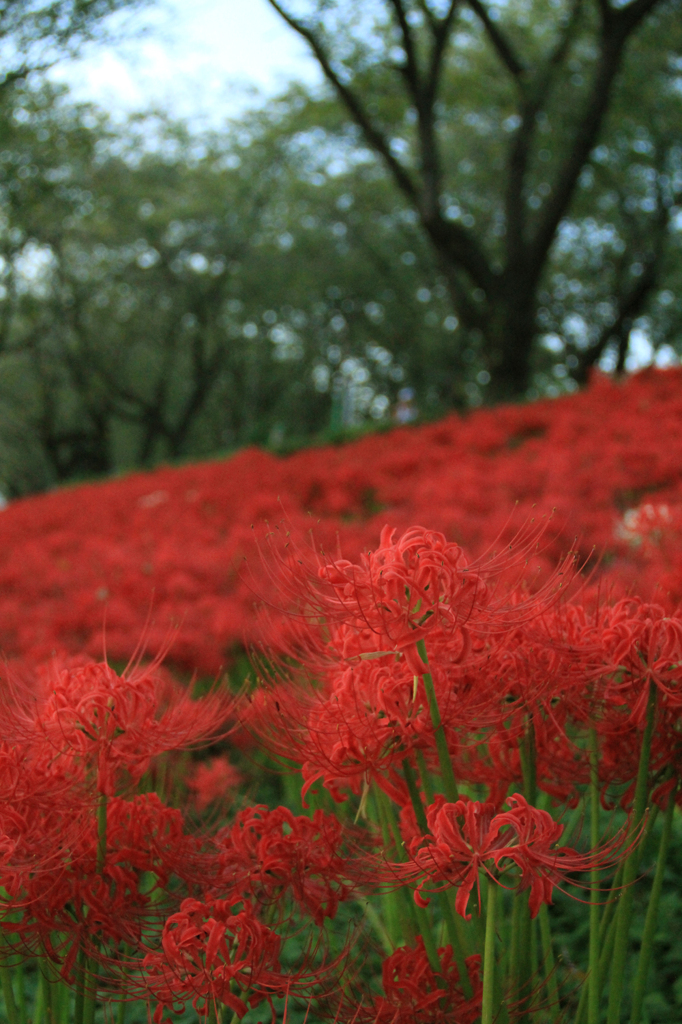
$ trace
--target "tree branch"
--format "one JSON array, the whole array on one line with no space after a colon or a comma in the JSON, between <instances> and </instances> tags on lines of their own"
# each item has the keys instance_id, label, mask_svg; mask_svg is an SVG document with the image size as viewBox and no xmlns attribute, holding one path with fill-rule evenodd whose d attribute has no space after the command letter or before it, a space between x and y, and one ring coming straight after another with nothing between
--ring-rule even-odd
<instances>
[{"instance_id":1,"label":"tree branch","mask_svg":"<svg viewBox=\"0 0 682 1024\"><path fill-rule=\"evenodd\" d=\"M661 267L661 259L665 245L670 218L670 207L662 202L659 194L659 208L653 233L653 245L644 263L643 271L627 294L622 297L618 304L618 313L614 323L602 331L597 342L583 355L576 377L580 380L586 380L588 372L598 361L611 340L618 339L619 350L617 369L623 371L629 333L634 319L641 311L649 295L658 283ZM623 269L631 264L632 254L625 254L621 262ZM647 237L651 237L651 233L647 232Z\"/></svg>"},{"instance_id":2,"label":"tree branch","mask_svg":"<svg viewBox=\"0 0 682 1024\"><path fill-rule=\"evenodd\" d=\"M460 225L447 223L443 218L439 208L438 183L438 172L433 135L433 125L429 129L427 116L425 126L421 127L421 143L426 142L427 150L422 152L422 168L433 177L424 181L427 187L420 189L411 176L392 154L387 140L371 121L356 95L342 82L332 68L330 59L315 32L285 10L279 0L267 0L285 21L308 42L329 81L372 147L383 159L399 188L419 214L424 228L438 251L459 263L478 285L486 289L491 287L495 279L485 256L473 237ZM441 48L441 57L445 47L445 39ZM420 104L423 110L423 100L420 95ZM428 146L434 147L430 154ZM447 26L452 22L446 18ZM395 7L397 0L391 0Z\"/></svg>"},{"instance_id":3,"label":"tree branch","mask_svg":"<svg viewBox=\"0 0 682 1024\"><path fill-rule=\"evenodd\" d=\"M387 139L374 125L357 97L340 79L333 69L329 57L314 32L287 12L277 0L267 0L285 22L307 41L321 66L324 74L346 106L350 114L364 133L369 143L381 156L404 195L419 209L420 205L417 187L406 170L393 155Z\"/></svg>"},{"instance_id":4,"label":"tree branch","mask_svg":"<svg viewBox=\"0 0 682 1024\"><path fill-rule=\"evenodd\" d=\"M627 7L615 10L608 6L603 24L601 52L592 88L574 136L573 145L558 174L531 245L529 272L531 279L537 279L560 222L569 206L581 172L596 141L611 99L613 83L620 68L624 50L629 37L649 11L663 0L636 0Z\"/></svg>"},{"instance_id":5,"label":"tree branch","mask_svg":"<svg viewBox=\"0 0 682 1024\"><path fill-rule=\"evenodd\" d=\"M414 38L401 0L388 0L388 4L392 7L396 21L402 36L403 47L406 57L406 65L400 69L407 83L416 105L419 110L422 93L419 68Z\"/></svg>"},{"instance_id":6,"label":"tree branch","mask_svg":"<svg viewBox=\"0 0 682 1024\"><path fill-rule=\"evenodd\" d=\"M491 42L501 61L514 78L518 81L522 79L527 70L524 64L514 51L499 29L491 19L487 10L481 0L468 0L469 5L482 23Z\"/></svg>"}]
</instances>

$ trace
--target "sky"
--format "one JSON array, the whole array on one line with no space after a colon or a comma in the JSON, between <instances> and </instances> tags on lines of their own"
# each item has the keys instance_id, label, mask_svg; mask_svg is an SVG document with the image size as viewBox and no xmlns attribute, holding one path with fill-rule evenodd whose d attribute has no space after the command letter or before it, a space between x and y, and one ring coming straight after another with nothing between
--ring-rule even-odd
<instances>
[{"instance_id":1,"label":"sky","mask_svg":"<svg viewBox=\"0 0 682 1024\"><path fill-rule=\"evenodd\" d=\"M283 90L292 78L316 84L321 74L302 40L286 25L265 0L158 0L145 10L123 19L122 40L108 45L95 44L87 48L79 61L63 61L50 73L53 80L67 84L76 100L95 102L120 117L134 111L159 105L197 125L218 125L227 117L235 116L257 101L258 91L264 98Z\"/></svg>"}]
</instances>

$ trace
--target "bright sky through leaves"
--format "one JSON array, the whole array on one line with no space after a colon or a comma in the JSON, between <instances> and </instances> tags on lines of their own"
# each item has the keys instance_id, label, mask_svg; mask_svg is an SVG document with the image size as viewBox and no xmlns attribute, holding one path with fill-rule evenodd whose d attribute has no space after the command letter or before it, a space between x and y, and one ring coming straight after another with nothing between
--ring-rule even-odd
<instances>
[{"instance_id":1,"label":"bright sky through leaves","mask_svg":"<svg viewBox=\"0 0 682 1024\"><path fill-rule=\"evenodd\" d=\"M272 95L284 88L289 80L319 81L320 73L301 40L282 23L265 0L192 0L161 0L135 16L126 15L125 42L88 47L79 61L61 63L52 73L52 79L68 84L76 100L95 102L118 115L160 104L174 115L217 125L226 117L237 115L252 102L254 89Z\"/></svg>"}]
</instances>

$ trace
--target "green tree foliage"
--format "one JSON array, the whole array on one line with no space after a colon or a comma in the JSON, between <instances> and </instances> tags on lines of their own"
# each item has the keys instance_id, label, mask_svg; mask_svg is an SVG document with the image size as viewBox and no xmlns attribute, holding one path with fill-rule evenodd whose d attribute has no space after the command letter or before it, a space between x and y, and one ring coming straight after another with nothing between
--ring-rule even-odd
<instances>
[{"instance_id":1,"label":"green tree foliage","mask_svg":"<svg viewBox=\"0 0 682 1024\"><path fill-rule=\"evenodd\" d=\"M37 0L0 0L0 88L26 78L32 71L45 70L61 57L75 54L83 43L91 40L105 31L103 23L108 16L123 9L140 6L145 0Z\"/></svg>"},{"instance_id":2,"label":"green tree foliage","mask_svg":"<svg viewBox=\"0 0 682 1024\"><path fill-rule=\"evenodd\" d=\"M682 218L681 21L675 3L657 4L630 36L603 115L532 288L522 270L587 109L598 59L596 11L585 2L573 12L518 3L499 6L490 25L464 4L453 16L433 111L442 179L437 215L453 236L474 240L500 295L518 272L518 296L533 314L521 348L506 347L523 365L523 387L507 374L493 335L495 301L460 264L447 266L424 225L421 207L396 186L395 172L330 88L310 92L298 87L218 131L197 135L161 114L138 116L121 128L90 106L74 106L64 92L28 81L0 93L0 489L19 494L66 480L176 458L201 457L252 442L287 448L323 434L391 420L400 390L408 384L424 417L493 400L503 394L557 394L576 389L594 364L617 369L627 364L636 340L647 339L661 360L680 350ZM371 5L330 4L321 20L328 41L338 15L334 45L347 47L334 66L383 132L394 161L419 184L420 116L398 69L400 28ZM569 36L532 119L519 107L520 85L501 61L489 32L503 32L526 61L540 60L563 25ZM510 161L526 137L521 193L522 248L512 254ZM412 6L406 23L426 56L431 7Z\"/></svg>"},{"instance_id":3,"label":"green tree foliage","mask_svg":"<svg viewBox=\"0 0 682 1024\"><path fill-rule=\"evenodd\" d=\"M557 372L582 383L589 368L610 350L617 366L624 366L630 334L639 317L648 316L655 341L668 337L672 326L666 277L679 257L679 202L682 195L681 116L682 9L678 0L551 0L467 0L378 0L370 4L348 0L270 0L271 4L310 45L337 100L337 136L371 149L405 204L414 211L462 323L461 344L474 350L493 398L524 396L547 360L546 350L567 356Z\"/></svg>"},{"instance_id":4,"label":"green tree foliage","mask_svg":"<svg viewBox=\"0 0 682 1024\"><path fill-rule=\"evenodd\" d=\"M134 119L124 130L114 130L103 115L86 106L71 106L61 92L24 88L7 97L0 119L1 278L0 325L0 475L12 493L46 487L55 482L173 458L205 455L249 442L292 445L330 426L337 429L384 418L409 373L438 412L438 394L425 383L443 365L438 350L454 326L443 280L423 272L428 256L408 211L395 208L383 180L345 163L336 176L321 173L319 146L298 130L302 94L296 91L270 110L249 116L227 133L198 138L160 116ZM433 349L421 377L413 355ZM295 120L289 133L280 130L286 118Z\"/></svg>"}]
</instances>

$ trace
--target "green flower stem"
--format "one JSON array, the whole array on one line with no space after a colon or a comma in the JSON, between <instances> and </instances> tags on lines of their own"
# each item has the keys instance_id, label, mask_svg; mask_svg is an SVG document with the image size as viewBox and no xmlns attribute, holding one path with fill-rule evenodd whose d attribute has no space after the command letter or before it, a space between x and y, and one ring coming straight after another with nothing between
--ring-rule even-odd
<instances>
[{"instance_id":1,"label":"green flower stem","mask_svg":"<svg viewBox=\"0 0 682 1024\"><path fill-rule=\"evenodd\" d=\"M7 966L3 965L0 968L0 980L5 1003L7 1018L9 1024L20 1024L19 1014L15 999L12 983L12 973Z\"/></svg>"},{"instance_id":2,"label":"green flower stem","mask_svg":"<svg viewBox=\"0 0 682 1024\"><path fill-rule=\"evenodd\" d=\"M597 974L597 989L600 995L602 990L607 968L610 962L615 938L615 913L620 895L623 871L622 863L616 873L611 889L611 897L603 912L599 930L599 947L600 951ZM589 991L589 985L583 985L573 1024L581 1024L585 1018L588 1005Z\"/></svg>"},{"instance_id":3,"label":"green flower stem","mask_svg":"<svg viewBox=\"0 0 682 1024\"><path fill-rule=\"evenodd\" d=\"M520 916L519 955L519 985L517 994L523 1008L527 1009L532 990L532 923L528 903L529 891L524 891L518 894L521 903Z\"/></svg>"},{"instance_id":4,"label":"green flower stem","mask_svg":"<svg viewBox=\"0 0 682 1024\"><path fill-rule=\"evenodd\" d=\"M439 974L441 967L430 918L426 910L415 905L417 921L432 968ZM416 777L407 757L403 762L403 771L418 825L423 834L429 834L428 826L425 812L417 786ZM463 957L455 934L456 947L453 943L453 949L463 985L465 981L471 993ZM445 893L439 893L441 909L444 903L449 912L449 907ZM448 922L446 917L446 927Z\"/></svg>"},{"instance_id":5,"label":"green flower stem","mask_svg":"<svg viewBox=\"0 0 682 1024\"><path fill-rule=\"evenodd\" d=\"M42 980L39 980L35 997L33 1016L33 1024L43 1024L43 1019L45 1015L45 995ZM39 974L41 974L40 967L39 968Z\"/></svg>"},{"instance_id":6,"label":"green flower stem","mask_svg":"<svg viewBox=\"0 0 682 1024\"><path fill-rule=\"evenodd\" d=\"M524 794L529 804L533 805L537 804L537 787L536 754L533 723L531 718L519 748L523 779Z\"/></svg>"},{"instance_id":7,"label":"green flower stem","mask_svg":"<svg viewBox=\"0 0 682 1024\"><path fill-rule=\"evenodd\" d=\"M470 998L473 993L466 966L464 954L454 915L446 891L440 890L435 894L437 902L447 929L448 936L458 969L461 985L466 997ZM407 757L403 762L403 771L418 825L424 835L430 834L425 812L418 789L415 775Z\"/></svg>"},{"instance_id":8,"label":"green flower stem","mask_svg":"<svg viewBox=\"0 0 682 1024\"><path fill-rule=\"evenodd\" d=\"M97 815L98 829L97 860L96 867L99 874L103 872L105 864L106 855L107 833L107 816L108 798L105 793L100 793Z\"/></svg>"},{"instance_id":9,"label":"green flower stem","mask_svg":"<svg viewBox=\"0 0 682 1024\"><path fill-rule=\"evenodd\" d=\"M22 1022L27 1022L25 982L23 964L20 961L12 970L17 981L18 993L18 997L17 1001L20 1018Z\"/></svg>"},{"instance_id":10,"label":"green flower stem","mask_svg":"<svg viewBox=\"0 0 682 1024\"><path fill-rule=\"evenodd\" d=\"M448 802L455 803L459 798L459 794L442 721L431 674L426 672L422 677L427 697L432 722L434 729L434 734L443 784L444 792ZM424 664L428 667L428 658L424 639L417 642L417 649Z\"/></svg>"},{"instance_id":11,"label":"green flower stem","mask_svg":"<svg viewBox=\"0 0 682 1024\"><path fill-rule=\"evenodd\" d=\"M418 748L414 751L424 794L429 804L433 803L435 794L432 777L427 767L423 752Z\"/></svg>"},{"instance_id":12,"label":"green flower stem","mask_svg":"<svg viewBox=\"0 0 682 1024\"><path fill-rule=\"evenodd\" d=\"M623 888L616 917L616 932L610 974L610 983L607 1024L619 1024L625 977L625 971L628 949L629 932L634 898L633 885L636 875L637 858L636 849L631 851L625 862L623 874ZM646 722L642 741L635 792L632 826L629 836L634 837L640 827L644 815L649 786L649 767L652 737L655 719L656 697L656 688L654 683L650 682L646 713Z\"/></svg>"},{"instance_id":13,"label":"green flower stem","mask_svg":"<svg viewBox=\"0 0 682 1024\"><path fill-rule=\"evenodd\" d=\"M76 985L74 1011L74 1018L75 1024L82 1024L83 1020L84 993L86 958L82 946L78 949L76 964Z\"/></svg>"},{"instance_id":14,"label":"green flower stem","mask_svg":"<svg viewBox=\"0 0 682 1024\"><path fill-rule=\"evenodd\" d=\"M588 978L588 1024L599 1024L600 983L599 974L599 960L600 948L599 939L601 910L599 898L600 870L594 865L591 870L590 889L589 973ZM589 731L590 749L590 840L592 851L599 845L599 786L598 761L598 739L596 730L593 726Z\"/></svg>"},{"instance_id":15,"label":"green flower stem","mask_svg":"<svg viewBox=\"0 0 682 1024\"><path fill-rule=\"evenodd\" d=\"M405 860L404 849L398 827L388 797L379 787L375 785L374 793L383 835L385 850L388 855L393 850L397 860ZM412 943L415 938L417 930L416 907L409 891L403 888L385 894L385 900L392 900L401 928L405 941Z\"/></svg>"},{"instance_id":16,"label":"green flower stem","mask_svg":"<svg viewBox=\"0 0 682 1024\"><path fill-rule=\"evenodd\" d=\"M519 965L522 900L521 895L513 891L512 896L511 935L509 945L509 956L508 981L511 1000L514 1001L519 989L520 963Z\"/></svg>"},{"instance_id":17,"label":"green flower stem","mask_svg":"<svg viewBox=\"0 0 682 1024\"><path fill-rule=\"evenodd\" d=\"M42 992L42 999L45 1016L48 1024L54 1024L54 1019L52 993L52 987L49 979L41 967L40 974L40 985Z\"/></svg>"},{"instance_id":18,"label":"green flower stem","mask_svg":"<svg viewBox=\"0 0 682 1024\"><path fill-rule=\"evenodd\" d=\"M601 995L607 968L611 960L611 956L615 939L614 916L619 904L619 900L622 892L622 886L624 866L621 862L616 872L611 888L611 897L606 904L601 919L599 931L599 946L600 950L598 970L598 990ZM635 851L636 856L635 875L637 875L647 845L647 841L653 830L659 810L658 804L654 806L647 819L642 838ZM589 987L585 985L582 990L575 1018L573 1024L582 1024L587 1006Z\"/></svg>"},{"instance_id":19,"label":"green flower stem","mask_svg":"<svg viewBox=\"0 0 682 1024\"><path fill-rule=\"evenodd\" d=\"M89 958L86 962L84 974L83 997L83 1014L82 1018L83 1024L94 1024L94 1019L97 994L95 966L94 960ZM104 792L100 792L97 814L98 833L97 842L97 857L96 866L98 874L103 874L106 860L107 840L107 820L108 796Z\"/></svg>"},{"instance_id":20,"label":"green flower stem","mask_svg":"<svg viewBox=\"0 0 682 1024\"><path fill-rule=\"evenodd\" d=\"M406 916L401 915L405 937L409 941L413 941L416 930L421 934L430 964L435 973L440 974L441 966L434 937L434 930L429 916L426 910L417 906L414 901L411 891L407 887L403 887L394 893L398 898L398 909L402 904L403 912L408 911ZM397 859L401 860L405 859L404 849L395 817L389 804L386 795L377 787L376 791L378 804L381 808L392 833ZM391 847L387 843L387 850Z\"/></svg>"},{"instance_id":21,"label":"green flower stem","mask_svg":"<svg viewBox=\"0 0 682 1024\"><path fill-rule=\"evenodd\" d=\"M405 758L402 763L403 772L419 829L424 836L430 833L427 822L425 810L419 792L415 775L409 760Z\"/></svg>"},{"instance_id":22,"label":"green flower stem","mask_svg":"<svg viewBox=\"0 0 682 1024\"><path fill-rule=\"evenodd\" d=\"M415 910L418 928L422 938L429 962L433 970L437 975L441 975L441 964L435 939L435 931L430 915L426 909L419 907L415 904Z\"/></svg>"},{"instance_id":23,"label":"green flower stem","mask_svg":"<svg viewBox=\"0 0 682 1024\"><path fill-rule=\"evenodd\" d=\"M672 826L678 788L679 783L670 794L665 814L653 883L646 915L637 971L634 983L631 1024L640 1024L642 1008L651 959L661 893L667 856L672 833Z\"/></svg>"},{"instance_id":24,"label":"green flower stem","mask_svg":"<svg viewBox=\"0 0 682 1024\"><path fill-rule=\"evenodd\" d=\"M488 877L487 882L487 897L485 941L483 963L482 1006L481 1015L481 1024L492 1024L494 1018L495 1002L494 996L495 990L495 940L497 889L497 883Z\"/></svg>"},{"instance_id":25,"label":"green flower stem","mask_svg":"<svg viewBox=\"0 0 682 1024\"><path fill-rule=\"evenodd\" d=\"M549 911L547 905L543 903L540 908L539 913L540 936L542 948L542 954L548 1003L548 1021L556 1020L559 1010L559 997L549 915Z\"/></svg>"},{"instance_id":26,"label":"green flower stem","mask_svg":"<svg viewBox=\"0 0 682 1024\"><path fill-rule=\"evenodd\" d=\"M367 898L357 901L370 924L376 933L387 956L394 952L394 944L389 933L376 910Z\"/></svg>"}]
</instances>

